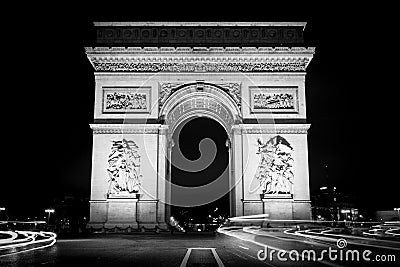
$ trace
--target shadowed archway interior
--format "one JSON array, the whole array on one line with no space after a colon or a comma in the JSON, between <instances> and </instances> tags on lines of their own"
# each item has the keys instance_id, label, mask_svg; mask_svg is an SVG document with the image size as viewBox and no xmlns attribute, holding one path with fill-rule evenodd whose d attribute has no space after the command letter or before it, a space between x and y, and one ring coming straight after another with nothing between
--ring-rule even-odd
<instances>
[{"instance_id":1,"label":"shadowed archway interior","mask_svg":"<svg viewBox=\"0 0 400 267\"><path fill-rule=\"evenodd\" d=\"M181 220L187 220L192 219L197 222L205 222L209 216L215 217L229 215L229 173L228 169L229 159L229 152L226 143L228 137L226 131L222 125L215 120L205 117L193 118L184 122L174 131L173 138L175 145L172 150L172 162L171 169L172 183L184 187L196 187L205 185L222 178L224 187L220 189L225 192L219 199L207 204L195 207L184 207L172 206L171 213L174 217L181 218ZM196 168L189 165L199 160L202 156L210 162L204 169L193 171L189 171ZM189 164L182 165L177 152L179 148L182 156L189 160ZM179 195L174 194L174 189L171 193L172 200Z\"/></svg>"}]
</instances>

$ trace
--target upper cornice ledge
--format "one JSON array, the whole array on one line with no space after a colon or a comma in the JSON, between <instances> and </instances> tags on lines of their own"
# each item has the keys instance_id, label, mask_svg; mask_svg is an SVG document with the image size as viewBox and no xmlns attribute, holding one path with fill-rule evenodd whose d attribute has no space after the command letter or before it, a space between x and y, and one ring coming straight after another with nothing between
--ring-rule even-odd
<instances>
[{"instance_id":1,"label":"upper cornice ledge","mask_svg":"<svg viewBox=\"0 0 400 267\"><path fill-rule=\"evenodd\" d=\"M99 27L144 27L180 27L184 26L193 27L204 27L202 26L209 27L262 27L297 26L305 27L307 22L93 22L94 26Z\"/></svg>"}]
</instances>

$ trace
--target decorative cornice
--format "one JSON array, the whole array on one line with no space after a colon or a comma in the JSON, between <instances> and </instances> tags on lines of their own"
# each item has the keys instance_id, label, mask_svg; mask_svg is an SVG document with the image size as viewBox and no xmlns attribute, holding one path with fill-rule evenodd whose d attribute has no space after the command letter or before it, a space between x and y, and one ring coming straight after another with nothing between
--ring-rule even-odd
<instances>
[{"instance_id":1,"label":"decorative cornice","mask_svg":"<svg viewBox=\"0 0 400 267\"><path fill-rule=\"evenodd\" d=\"M93 130L93 134L158 134L161 129L162 133L165 129L161 127L163 125L157 124L90 124L90 128Z\"/></svg>"},{"instance_id":2,"label":"decorative cornice","mask_svg":"<svg viewBox=\"0 0 400 267\"><path fill-rule=\"evenodd\" d=\"M265 125L257 124L249 125L239 124L241 125L236 125L232 127L232 130L234 134L307 134L307 132L311 125L309 124L275 124Z\"/></svg>"},{"instance_id":3,"label":"decorative cornice","mask_svg":"<svg viewBox=\"0 0 400 267\"><path fill-rule=\"evenodd\" d=\"M99 27L115 26L122 27L136 26L137 27L158 27L162 26L171 27L183 26L188 27L197 27L201 26L212 27L226 27L232 26L236 27L241 26L261 26L265 27L288 26L298 26L305 27L307 23L305 22L166 22L168 21L162 22L151 22L145 21L147 22L93 22L94 26Z\"/></svg>"},{"instance_id":4,"label":"decorative cornice","mask_svg":"<svg viewBox=\"0 0 400 267\"><path fill-rule=\"evenodd\" d=\"M315 47L120 47L115 46L111 47L85 47L86 54L102 54L106 53L113 54L128 54L132 55L145 54L202 54L206 53L207 55L214 54L255 54L259 55L264 54L314 54L315 52Z\"/></svg>"},{"instance_id":5,"label":"decorative cornice","mask_svg":"<svg viewBox=\"0 0 400 267\"><path fill-rule=\"evenodd\" d=\"M307 67L311 60L315 51L315 48L295 47L291 48L285 47L245 47L241 48L237 47L228 47L224 48L220 47L163 47L159 48L155 47L147 47L143 48L137 47L110 47L85 47L86 53L95 70L99 72L305 72Z\"/></svg>"},{"instance_id":6,"label":"decorative cornice","mask_svg":"<svg viewBox=\"0 0 400 267\"><path fill-rule=\"evenodd\" d=\"M160 124L90 124L90 128L93 130L93 134L159 134L157 133L164 134L168 131L168 126ZM233 133L238 134L306 134L309 128L310 128L310 124L272 124L268 125L256 124L251 125L247 124L239 124L231 126Z\"/></svg>"}]
</instances>

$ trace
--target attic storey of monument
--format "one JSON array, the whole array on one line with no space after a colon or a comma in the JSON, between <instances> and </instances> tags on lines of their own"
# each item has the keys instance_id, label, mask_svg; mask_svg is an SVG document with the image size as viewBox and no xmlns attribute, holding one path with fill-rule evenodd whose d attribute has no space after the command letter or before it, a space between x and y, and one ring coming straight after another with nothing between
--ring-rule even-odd
<instances>
[{"instance_id":1,"label":"attic storey of monument","mask_svg":"<svg viewBox=\"0 0 400 267\"><path fill-rule=\"evenodd\" d=\"M306 110L305 83L306 69L314 54L314 47L302 47L305 23L260 23L256 22L240 23L144 23L96 22L95 26L97 33L97 40L93 47L86 47L86 54L94 69L95 83L95 99L93 131L93 152L91 190L91 211L90 226L95 227L166 227L166 220L170 215L170 205L176 205L171 194L176 186L171 181L171 167L172 135L179 125L194 117L205 116L218 122L225 128L229 141L229 159L228 168L230 195L230 216L268 213L272 219L310 219L307 137ZM184 194L200 194L204 188L180 188ZM201 40L198 32L204 32Z\"/></svg>"}]
</instances>

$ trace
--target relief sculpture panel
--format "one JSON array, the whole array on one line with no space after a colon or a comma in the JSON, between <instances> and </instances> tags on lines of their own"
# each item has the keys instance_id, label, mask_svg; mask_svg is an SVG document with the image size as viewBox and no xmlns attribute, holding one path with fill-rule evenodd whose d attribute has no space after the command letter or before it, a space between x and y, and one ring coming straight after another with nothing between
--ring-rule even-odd
<instances>
[{"instance_id":1,"label":"relief sculpture panel","mask_svg":"<svg viewBox=\"0 0 400 267\"><path fill-rule=\"evenodd\" d=\"M276 87L272 88L262 87L264 88L253 87L255 88L250 88L250 92L251 112L256 113L283 113L287 112L298 113L298 105L297 88L293 87L294 88L280 88Z\"/></svg>"},{"instance_id":2,"label":"relief sculpture panel","mask_svg":"<svg viewBox=\"0 0 400 267\"><path fill-rule=\"evenodd\" d=\"M150 90L142 88L104 88L103 101L103 113L128 113L145 112L149 112L150 108Z\"/></svg>"},{"instance_id":3,"label":"relief sculpture panel","mask_svg":"<svg viewBox=\"0 0 400 267\"><path fill-rule=\"evenodd\" d=\"M260 159L258 167L255 174L255 178L259 181L259 185L262 191L265 195L287 194L291 194L294 176L293 171L293 164L294 160L292 155L293 149L286 139L278 135L270 139L266 142L263 142L259 139L257 140L258 144L258 149L257 154L260 155Z\"/></svg>"},{"instance_id":4,"label":"relief sculpture panel","mask_svg":"<svg viewBox=\"0 0 400 267\"><path fill-rule=\"evenodd\" d=\"M141 166L141 157L138 152L139 148L135 142L129 140L124 139L112 141L111 152L108 157L108 166L107 170L108 176L108 191L107 193L108 197L136 197L136 192L138 194L142 176L140 168Z\"/></svg>"}]
</instances>

